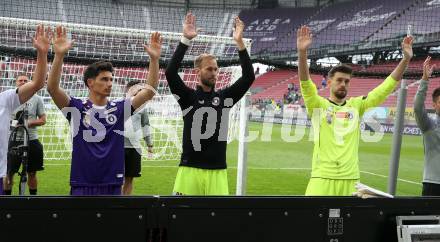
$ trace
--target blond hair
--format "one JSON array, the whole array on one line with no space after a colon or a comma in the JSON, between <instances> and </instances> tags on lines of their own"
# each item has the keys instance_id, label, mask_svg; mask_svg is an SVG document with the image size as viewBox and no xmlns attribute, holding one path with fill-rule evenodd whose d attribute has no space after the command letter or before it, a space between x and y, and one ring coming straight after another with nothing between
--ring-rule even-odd
<instances>
[{"instance_id":1,"label":"blond hair","mask_svg":"<svg viewBox=\"0 0 440 242\"><path fill-rule=\"evenodd\" d=\"M207 53L203 53L196 57L195 61L194 62L194 67L196 68L200 68L201 66L201 62L202 64L203 60L207 59L211 59L216 60L216 57L213 55Z\"/></svg>"}]
</instances>

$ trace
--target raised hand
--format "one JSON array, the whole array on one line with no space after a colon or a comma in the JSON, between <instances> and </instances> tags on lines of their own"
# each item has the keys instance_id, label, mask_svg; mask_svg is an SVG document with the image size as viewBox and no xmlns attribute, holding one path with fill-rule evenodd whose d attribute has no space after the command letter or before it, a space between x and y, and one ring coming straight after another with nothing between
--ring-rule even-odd
<instances>
[{"instance_id":1,"label":"raised hand","mask_svg":"<svg viewBox=\"0 0 440 242\"><path fill-rule=\"evenodd\" d=\"M308 26L302 26L298 29L297 34L297 49L300 51L306 51L310 46L312 42L312 34Z\"/></svg>"},{"instance_id":2,"label":"raised hand","mask_svg":"<svg viewBox=\"0 0 440 242\"><path fill-rule=\"evenodd\" d=\"M243 33L245 25L244 26L243 20L242 22L238 16L237 15L234 19L234 25L233 38L236 42L241 41L242 41L243 37Z\"/></svg>"},{"instance_id":3,"label":"raised hand","mask_svg":"<svg viewBox=\"0 0 440 242\"><path fill-rule=\"evenodd\" d=\"M65 27L58 25L56 28L53 40L53 45L55 54L65 55L73 45L73 41L69 40L67 36L67 30Z\"/></svg>"},{"instance_id":4,"label":"raised hand","mask_svg":"<svg viewBox=\"0 0 440 242\"><path fill-rule=\"evenodd\" d=\"M195 17L190 11L185 17L185 19L183 25L183 36L188 39L190 40L196 37L198 33L201 30L196 28Z\"/></svg>"},{"instance_id":5,"label":"raised hand","mask_svg":"<svg viewBox=\"0 0 440 242\"><path fill-rule=\"evenodd\" d=\"M412 47L413 43L413 38L412 36L408 36L404 38L401 45L402 46L402 50L404 58L408 59L408 60L412 58L413 56L413 51Z\"/></svg>"},{"instance_id":6,"label":"raised hand","mask_svg":"<svg viewBox=\"0 0 440 242\"><path fill-rule=\"evenodd\" d=\"M155 32L151 34L150 39L149 45L144 45L144 48L150 57L150 59L158 60L160 58L161 52L161 48L163 40L160 33L159 32Z\"/></svg>"},{"instance_id":7,"label":"raised hand","mask_svg":"<svg viewBox=\"0 0 440 242\"><path fill-rule=\"evenodd\" d=\"M433 65L431 65L431 58L429 55L424 62L423 65L423 73L422 80L426 80L428 81L432 74L433 70L436 66L435 64Z\"/></svg>"},{"instance_id":8,"label":"raised hand","mask_svg":"<svg viewBox=\"0 0 440 242\"><path fill-rule=\"evenodd\" d=\"M40 24L37 27L34 38L33 39L33 44L34 48L36 48L38 52L45 54L47 54L49 50L52 32L50 26L45 29L44 25Z\"/></svg>"}]
</instances>

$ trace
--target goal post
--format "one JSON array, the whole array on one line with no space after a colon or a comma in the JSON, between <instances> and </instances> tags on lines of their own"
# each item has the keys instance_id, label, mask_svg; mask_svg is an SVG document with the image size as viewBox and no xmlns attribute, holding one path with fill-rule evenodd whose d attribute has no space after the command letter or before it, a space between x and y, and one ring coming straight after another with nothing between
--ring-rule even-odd
<instances>
[{"instance_id":1,"label":"goal post","mask_svg":"<svg viewBox=\"0 0 440 242\"><path fill-rule=\"evenodd\" d=\"M148 42L150 34L156 30L136 29L108 27L80 24L13 18L0 17L0 91L15 88L15 76L19 73L25 72L30 78L35 68L35 52L32 46L32 38L37 24L54 27L61 24L68 29L69 37L75 41L74 47L68 52L63 68L60 84L69 95L83 99L87 97L88 91L83 81L83 72L88 64L100 60L106 60L115 64L114 79L110 100L124 97L125 86L129 81L138 80L144 82L148 73L148 57L143 48L143 44ZM146 104L150 118L151 133L154 146L154 156L148 159L163 160L180 160L182 135L183 126L182 113L177 102L171 93L165 78L164 68L167 62L172 56L182 34L160 31L164 39L162 49L160 79L156 96ZM180 74L188 87L195 88L198 82L196 72L191 68L194 58L202 53L216 53L220 67L219 76L216 85L217 89L227 87L236 81L241 75L241 68L238 64L238 51L234 40L230 37L199 35L188 50ZM43 98L47 116L47 124L39 129L39 137L45 147L45 160L69 160L71 155L71 144L70 129L67 121L54 104L46 90L43 89L37 93ZM245 112L238 102L231 111L229 120L228 142L237 139L244 139L244 137L238 137L240 112ZM251 43L250 39L245 39L245 45L250 53ZM144 144L143 154L148 153ZM147 158L144 154L142 158L144 162ZM50 58L53 54L52 49L49 54Z\"/></svg>"}]
</instances>

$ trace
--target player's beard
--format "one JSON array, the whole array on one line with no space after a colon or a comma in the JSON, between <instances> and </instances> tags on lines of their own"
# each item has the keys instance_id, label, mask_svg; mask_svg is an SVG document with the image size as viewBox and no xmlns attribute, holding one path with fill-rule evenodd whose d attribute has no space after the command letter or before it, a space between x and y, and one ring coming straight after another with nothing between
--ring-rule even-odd
<instances>
[{"instance_id":1,"label":"player's beard","mask_svg":"<svg viewBox=\"0 0 440 242\"><path fill-rule=\"evenodd\" d=\"M344 99L347 95L347 91L344 87L344 89L340 89L333 93L336 98L340 99Z\"/></svg>"},{"instance_id":2,"label":"player's beard","mask_svg":"<svg viewBox=\"0 0 440 242\"><path fill-rule=\"evenodd\" d=\"M202 79L202 83L206 86L212 88L214 88L215 85L215 81L211 81L210 79Z\"/></svg>"}]
</instances>

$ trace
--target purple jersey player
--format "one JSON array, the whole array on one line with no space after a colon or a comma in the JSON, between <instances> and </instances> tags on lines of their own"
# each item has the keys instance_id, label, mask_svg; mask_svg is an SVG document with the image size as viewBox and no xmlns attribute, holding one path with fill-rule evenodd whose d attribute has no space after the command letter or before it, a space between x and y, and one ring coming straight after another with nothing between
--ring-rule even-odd
<instances>
[{"instance_id":1,"label":"purple jersey player","mask_svg":"<svg viewBox=\"0 0 440 242\"><path fill-rule=\"evenodd\" d=\"M84 73L84 81L89 90L88 99L84 101L73 97L69 97L59 84L64 56L72 46L72 42L67 37L66 28L57 26L53 44L55 54L48 80L47 89L58 108L62 110L71 124L73 139L71 174L70 182L71 188L71 195L120 195L124 171L124 121L131 115L132 111L138 108L153 97L159 80L159 59L161 51L162 38L160 34L156 32L151 35L149 46L143 46L150 58L148 81L149 88L144 88L135 98L117 101L109 101L107 97L111 94L113 75L113 68L111 63L102 61L89 65Z\"/></svg>"}]
</instances>

